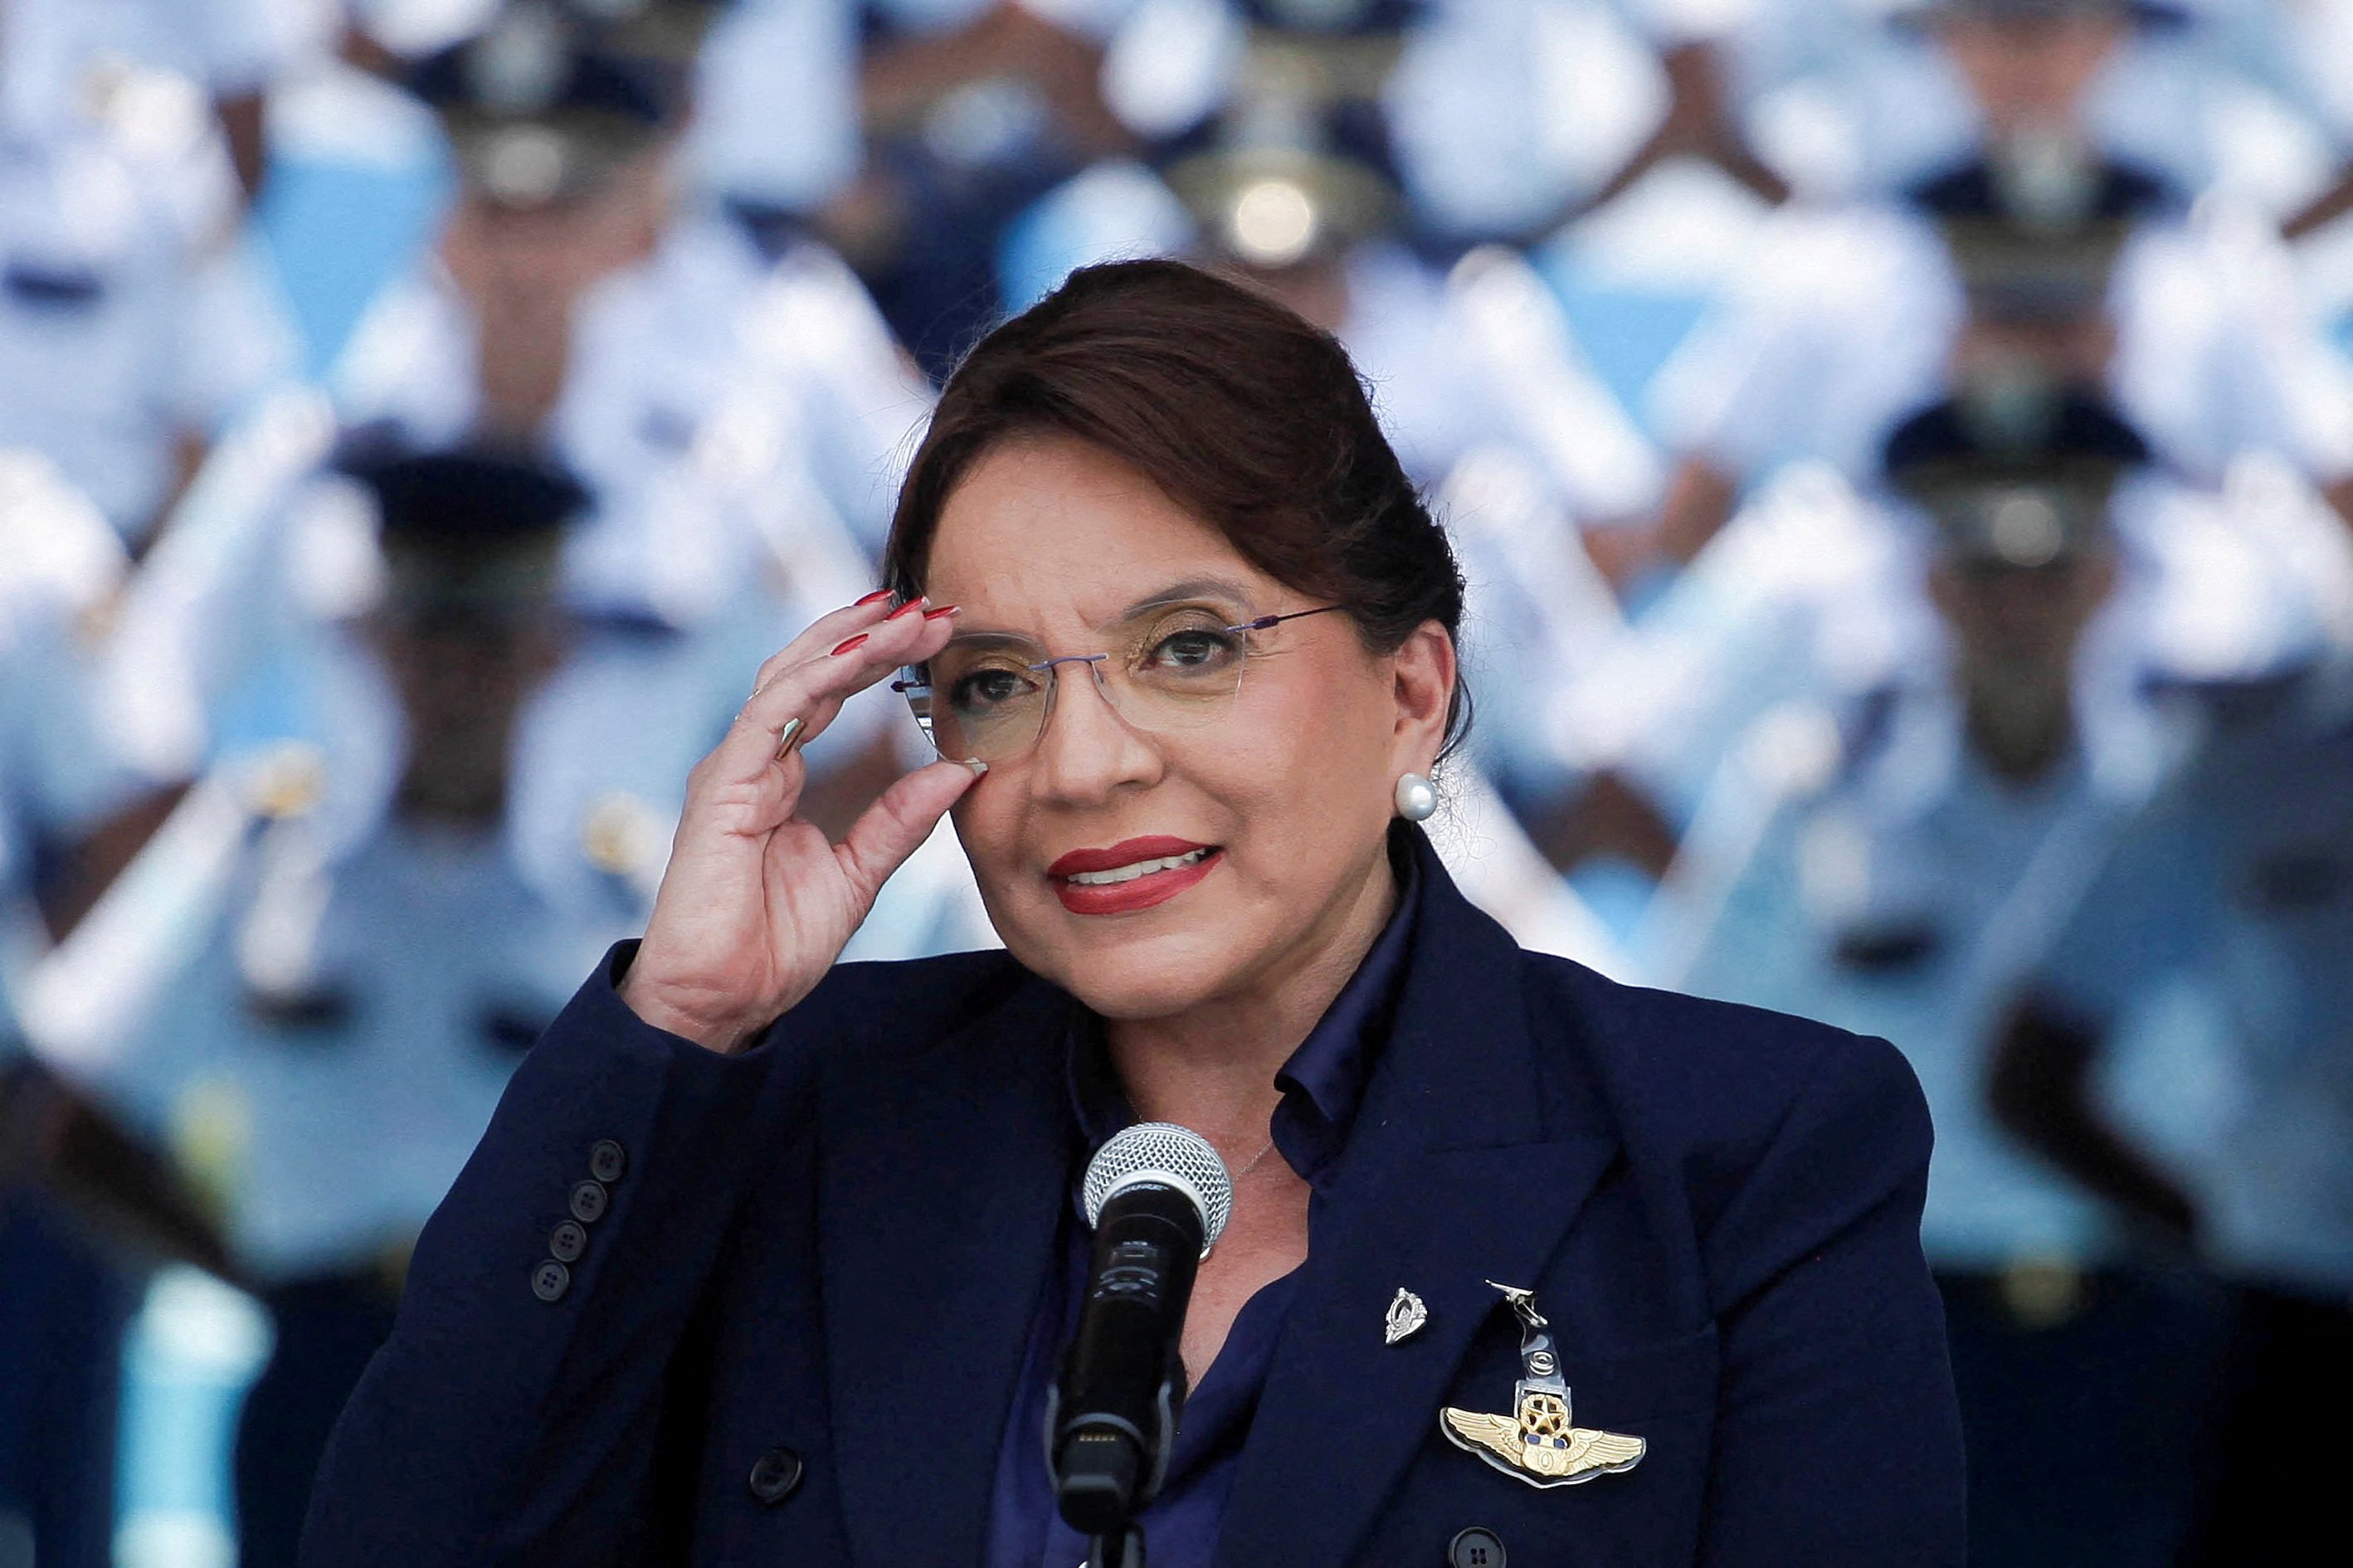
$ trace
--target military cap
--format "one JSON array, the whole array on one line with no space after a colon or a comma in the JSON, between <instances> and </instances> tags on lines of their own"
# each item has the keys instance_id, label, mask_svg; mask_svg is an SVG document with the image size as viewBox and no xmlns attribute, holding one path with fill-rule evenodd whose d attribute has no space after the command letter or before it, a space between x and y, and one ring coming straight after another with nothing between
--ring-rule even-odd
<instances>
[{"instance_id":1,"label":"military cap","mask_svg":"<svg viewBox=\"0 0 2353 1568\"><path fill-rule=\"evenodd\" d=\"M410 77L410 89L440 116L466 184L504 205L527 207L549 205L585 194L667 134L674 116L674 96L656 71L597 47L586 26L553 0L522 0L503 9L485 30L422 61Z\"/></svg>"},{"instance_id":2,"label":"military cap","mask_svg":"<svg viewBox=\"0 0 2353 1568\"><path fill-rule=\"evenodd\" d=\"M502 613L547 603L558 595L560 551L565 530L587 504L586 489L566 471L534 460L478 450L412 451L363 438L339 457L337 468L369 490L377 504L381 543L389 573L386 603L396 613Z\"/></svg>"},{"instance_id":3,"label":"military cap","mask_svg":"<svg viewBox=\"0 0 2353 1568\"><path fill-rule=\"evenodd\" d=\"M1393 1L1258 0L1249 8L1247 42L1219 113L1171 146L1164 156L1166 178L1214 247L1247 265L1275 268L1337 251L1390 226L1404 207L1382 98L1413 8Z\"/></svg>"},{"instance_id":4,"label":"military cap","mask_svg":"<svg viewBox=\"0 0 2353 1568\"><path fill-rule=\"evenodd\" d=\"M2110 538L2108 502L2120 479L2150 460L2149 448L2130 425L2105 405L2081 394L2054 392L2032 410L2000 409L1962 398L1940 403L1905 421L1886 442L1883 468L1890 486L1921 506L1935 524L1941 549L1961 561L1997 567L2034 568L2060 563Z\"/></svg>"}]
</instances>

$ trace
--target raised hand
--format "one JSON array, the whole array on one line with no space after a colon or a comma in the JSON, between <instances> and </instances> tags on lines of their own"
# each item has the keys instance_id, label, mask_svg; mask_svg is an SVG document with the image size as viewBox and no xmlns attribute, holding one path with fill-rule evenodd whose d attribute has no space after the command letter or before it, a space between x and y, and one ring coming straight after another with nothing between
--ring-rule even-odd
<instances>
[{"instance_id":1,"label":"raised hand","mask_svg":"<svg viewBox=\"0 0 2353 1568\"><path fill-rule=\"evenodd\" d=\"M721 743L691 772L685 805L645 937L619 991L624 1001L645 1021L723 1053L735 1050L807 994L825 974L870 910L883 882L923 840L986 767L944 760L900 777L854 824L839 846L796 814L807 773L799 747L826 730L849 695L939 651L950 636L955 606L934 608L918 599L894 608L880 595L822 618L761 667L755 689Z\"/></svg>"}]
</instances>

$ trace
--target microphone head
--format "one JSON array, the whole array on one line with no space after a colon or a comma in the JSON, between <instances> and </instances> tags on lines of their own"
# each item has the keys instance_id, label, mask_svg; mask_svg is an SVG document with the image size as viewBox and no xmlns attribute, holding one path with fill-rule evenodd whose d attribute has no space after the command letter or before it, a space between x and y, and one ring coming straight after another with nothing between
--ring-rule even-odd
<instances>
[{"instance_id":1,"label":"microphone head","mask_svg":"<svg viewBox=\"0 0 2353 1568\"><path fill-rule=\"evenodd\" d=\"M1199 1212L1203 1226L1203 1257L1213 1247L1232 1214L1232 1181L1213 1146L1197 1131L1170 1122L1143 1122L1126 1128L1106 1142L1092 1159L1082 1184L1082 1201L1090 1226L1098 1225L1104 1204L1123 1189L1149 1183L1167 1186L1186 1195Z\"/></svg>"}]
</instances>

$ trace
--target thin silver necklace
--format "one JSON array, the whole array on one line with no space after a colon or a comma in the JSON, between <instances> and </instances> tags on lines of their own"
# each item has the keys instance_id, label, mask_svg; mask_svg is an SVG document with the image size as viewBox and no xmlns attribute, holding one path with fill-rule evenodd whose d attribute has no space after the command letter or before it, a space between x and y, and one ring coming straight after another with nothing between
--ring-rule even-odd
<instances>
[{"instance_id":1,"label":"thin silver necklace","mask_svg":"<svg viewBox=\"0 0 2353 1568\"><path fill-rule=\"evenodd\" d=\"M1271 1135L1266 1144L1245 1164L1231 1173L1231 1179L1238 1180L1250 1173L1273 1148L1274 1141Z\"/></svg>"}]
</instances>

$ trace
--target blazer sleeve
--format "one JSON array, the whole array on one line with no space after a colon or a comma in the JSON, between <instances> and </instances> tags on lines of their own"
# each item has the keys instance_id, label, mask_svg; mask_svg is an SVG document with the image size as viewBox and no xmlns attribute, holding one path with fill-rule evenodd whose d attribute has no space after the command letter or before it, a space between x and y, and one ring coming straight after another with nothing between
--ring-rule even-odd
<instances>
[{"instance_id":1,"label":"blazer sleeve","mask_svg":"<svg viewBox=\"0 0 2353 1568\"><path fill-rule=\"evenodd\" d=\"M648 1539L657 1516L656 1438L670 1363L710 1282L747 1182L807 1152L808 1053L772 1034L745 1053L723 1057L644 1024L616 992L636 944L618 944L521 1063L475 1152L418 1238L391 1338L374 1358L334 1431L314 1489L301 1560L318 1568L455 1568L561 1558L576 1568L664 1560L677 1546ZM586 1232L586 1249L560 1263L554 1231L569 1220Z\"/></svg>"},{"instance_id":2,"label":"blazer sleeve","mask_svg":"<svg viewBox=\"0 0 2353 1568\"><path fill-rule=\"evenodd\" d=\"M1908 1065L1886 1041L1838 1036L1827 1049L1746 1181L1710 1227L1704 1245L1722 1353L1717 1428L1701 1563L1710 1568L1786 1563L1818 1568L1926 1568L1964 1562L1963 1448L1941 1306L1917 1239L1932 1136L1926 1102Z\"/></svg>"}]
</instances>

